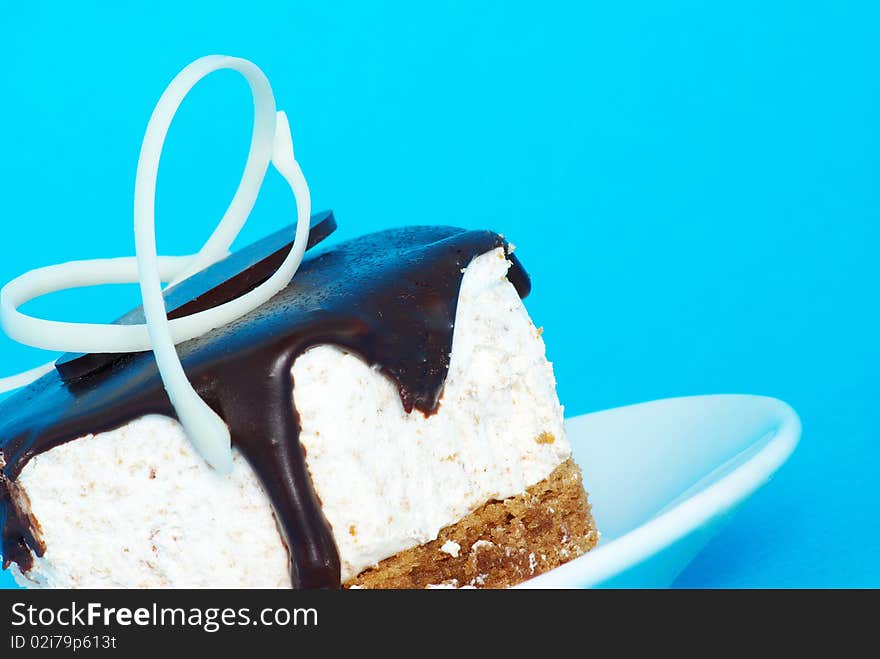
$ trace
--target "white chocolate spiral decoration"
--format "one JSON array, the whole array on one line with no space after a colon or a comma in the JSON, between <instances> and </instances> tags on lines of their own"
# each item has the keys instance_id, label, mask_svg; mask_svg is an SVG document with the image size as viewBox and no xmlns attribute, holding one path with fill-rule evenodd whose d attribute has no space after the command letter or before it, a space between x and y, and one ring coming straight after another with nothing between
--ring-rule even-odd
<instances>
[{"instance_id":1,"label":"white chocolate spiral decoration","mask_svg":"<svg viewBox=\"0 0 880 659\"><path fill-rule=\"evenodd\" d=\"M231 440L227 425L196 393L185 374L175 346L227 324L255 310L287 286L301 264L308 240L311 206L308 186L294 155L291 133L284 112L276 112L275 100L267 78L257 66L244 59L217 55L200 58L183 69L172 81L154 108L143 140L137 169L134 210L135 257L75 261L33 270L13 280L0 290L0 325L11 338L23 344L52 351L87 353L126 353L153 350L164 386L183 428L199 453L216 469L226 474L232 467ZM205 76L223 68L239 72L249 83L254 101L254 124L249 154L239 187L218 226L198 253L182 257L157 256L155 226L155 198L158 169L165 137L177 110L189 91ZM168 320L161 283L176 283L225 258L252 211L270 162L290 185L297 203L297 227L293 246L279 269L262 285L230 302L178 319ZM28 301L56 291L106 284L139 282L146 324L124 325L61 322L37 318L18 311ZM20 374L0 379L0 393L23 387L52 370L54 362Z\"/></svg>"}]
</instances>

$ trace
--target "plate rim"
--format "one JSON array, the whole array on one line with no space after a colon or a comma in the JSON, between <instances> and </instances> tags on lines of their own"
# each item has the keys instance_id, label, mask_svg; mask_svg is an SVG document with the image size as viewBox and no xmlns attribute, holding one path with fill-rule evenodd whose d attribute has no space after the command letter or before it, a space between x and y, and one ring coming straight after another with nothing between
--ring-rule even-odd
<instances>
[{"instance_id":1,"label":"plate rim","mask_svg":"<svg viewBox=\"0 0 880 659\"><path fill-rule=\"evenodd\" d=\"M788 459L797 447L801 436L802 424L798 415L788 403L773 397L745 394L711 394L658 399L565 418L566 423L586 417L664 403L723 398L771 405L771 414L775 416L774 427L752 443L750 447L766 440L765 445L734 469L711 484L628 532L574 560L519 584L516 588L587 588L596 586L637 565L695 531L715 518L722 516L747 499L765 484Z\"/></svg>"}]
</instances>

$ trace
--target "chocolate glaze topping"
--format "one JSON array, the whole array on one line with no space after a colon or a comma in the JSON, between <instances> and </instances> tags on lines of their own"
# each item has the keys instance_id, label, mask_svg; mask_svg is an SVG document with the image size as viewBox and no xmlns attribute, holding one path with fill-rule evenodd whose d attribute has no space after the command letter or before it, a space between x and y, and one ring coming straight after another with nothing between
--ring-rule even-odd
<instances>
[{"instance_id":1,"label":"chocolate glaze topping","mask_svg":"<svg viewBox=\"0 0 880 659\"><path fill-rule=\"evenodd\" d=\"M335 542L314 490L299 440L299 420L292 399L292 364L301 353L318 344L333 344L358 355L396 382L404 409L430 415L437 410L448 371L457 303L463 270L475 256L507 244L497 233L444 227L411 227L380 232L346 242L305 260L290 285L266 304L233 323L178 346L185 370L200 395L228 423L234 444L250 462L268 493L290 554L292 585L303 588L339 588L340 564ZM15 562L24 572L31 568L34 555L44 555L39 527L16 480L25 465L35 455L82 436L111 430L146 414L176 416L163 387L151 352L101 357L76 363L83 356L66 356L54 371L0 404L0 522L4 568ZM255 285L271 273L268 256L279 249L267 238L188 280L201 305L212 306L229 299L231 289L242 295L241 276ZM513 255L509 278L523 297L529 293L529 279Z\"/></svg>"},{"instance_id":2,"label":"chocolate glaze topping","mask_svg":"<svg viewBox=\"0 0 880 659\"><path fill-rule=\"evenodd\" d=\"M231 255L221 263L166 290L164 296L168 318L173 319L193 314L232 300L252 290L264 282L279 268L289 252L295 236L296 226L292 225L266 237L244 249ZM120 358L118 354L68 354L62 355L56 363L56 368L66 381L80 378L104 367ZM306 250L311 249L333 233L337 227L333 212L328 210L314 214L310 219L310 229ZM117 324L141 324L145 322L143 310L140 306L117 320Z\"/></svg>"}]
</instances>

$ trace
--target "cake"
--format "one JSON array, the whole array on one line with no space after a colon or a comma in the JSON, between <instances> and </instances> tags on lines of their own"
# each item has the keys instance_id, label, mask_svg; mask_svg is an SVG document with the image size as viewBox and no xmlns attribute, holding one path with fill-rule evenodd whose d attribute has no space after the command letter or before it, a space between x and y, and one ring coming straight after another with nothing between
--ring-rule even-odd
<instances>
[{"instance_id":1,"label":"cake","mask_svg":"<svg viewBox=\"0 0 880 659\"><path fill-rule=\"evenodd\" d=\"M382 231L311 251L284 289L242 317L177 345L180 362L195 392L228 426L232 444L229 473L213 469L181 425L152 352L66 354L40 378L0 402L0 527L3 564L21 586L58 588L151 587L365 588L508 587L545 572L592 549L598 537L579 468L573 460L543 339L522 303L532 284L509 243L496 232L441 226L413 226ZM243 296L271 277L296 241L292 226L201 270L163 292L169 318L183 318ZM309 249L336 229L332 213L312 216ZM117 321L120 326L143 323L144 310L136 310Z\"/></svg>"},{"instance_id":2,"label":"cake","mask_svg":"<svg viewBox=\"0 0 880 659\"><path fill-rule=\"evenodd\" d=\"M215 474L190 446L168 403L151 354L66 357L52 372L0 404L0 434L3 559L21 585L57 587L324 587L344 585L409 588L442 585L509 586L585 553L596 542L596 532L565 434L553 375L539 330L534 327L519 297L528 293L528 278L500 235L443 227L409 227L363 236L306 259L290 287L241 321L179 346L185 368L199 391L231 426L235 448L234 470L229 477ZM186 283L190 288L225 279L230 264L222 262ZM266 249L266 240L243 254Z\"/></svg>"}]
</instances>

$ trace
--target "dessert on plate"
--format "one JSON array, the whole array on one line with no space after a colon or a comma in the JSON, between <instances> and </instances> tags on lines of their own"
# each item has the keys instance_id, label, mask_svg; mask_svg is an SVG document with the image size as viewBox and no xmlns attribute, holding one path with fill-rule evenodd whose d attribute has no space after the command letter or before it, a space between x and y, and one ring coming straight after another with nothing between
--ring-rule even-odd
<instances>
[{"instance_id":1,"label":"dessert on plate","mask_svg":"<svg viewBox=\"0 0 880 659\"><path fill-rule=\"evenodd\" d=\"M39 378L0 402L0 517L3 563L24 587L350 587L354 588L509 587L588 552L598 539L578 467L571 458L553 374L541 335L521 302L530 290L529 278L502 235L444 226L412 226L382 231L314 250L297 265L295 276L269 298L234 320L177 343L174 349L191 388L229 430L228 464L219 469L194 436L155 349L66 354ZM272 278L301 239L300 223L188 275L164 291L164 308L172 322L243 298ZM305 216L308 239L301 249L312 248L336 228L331 212ZM119 328L146 326L157 341L146 296L144 306L116 322Z\"/></svg>"}]
</instances>

